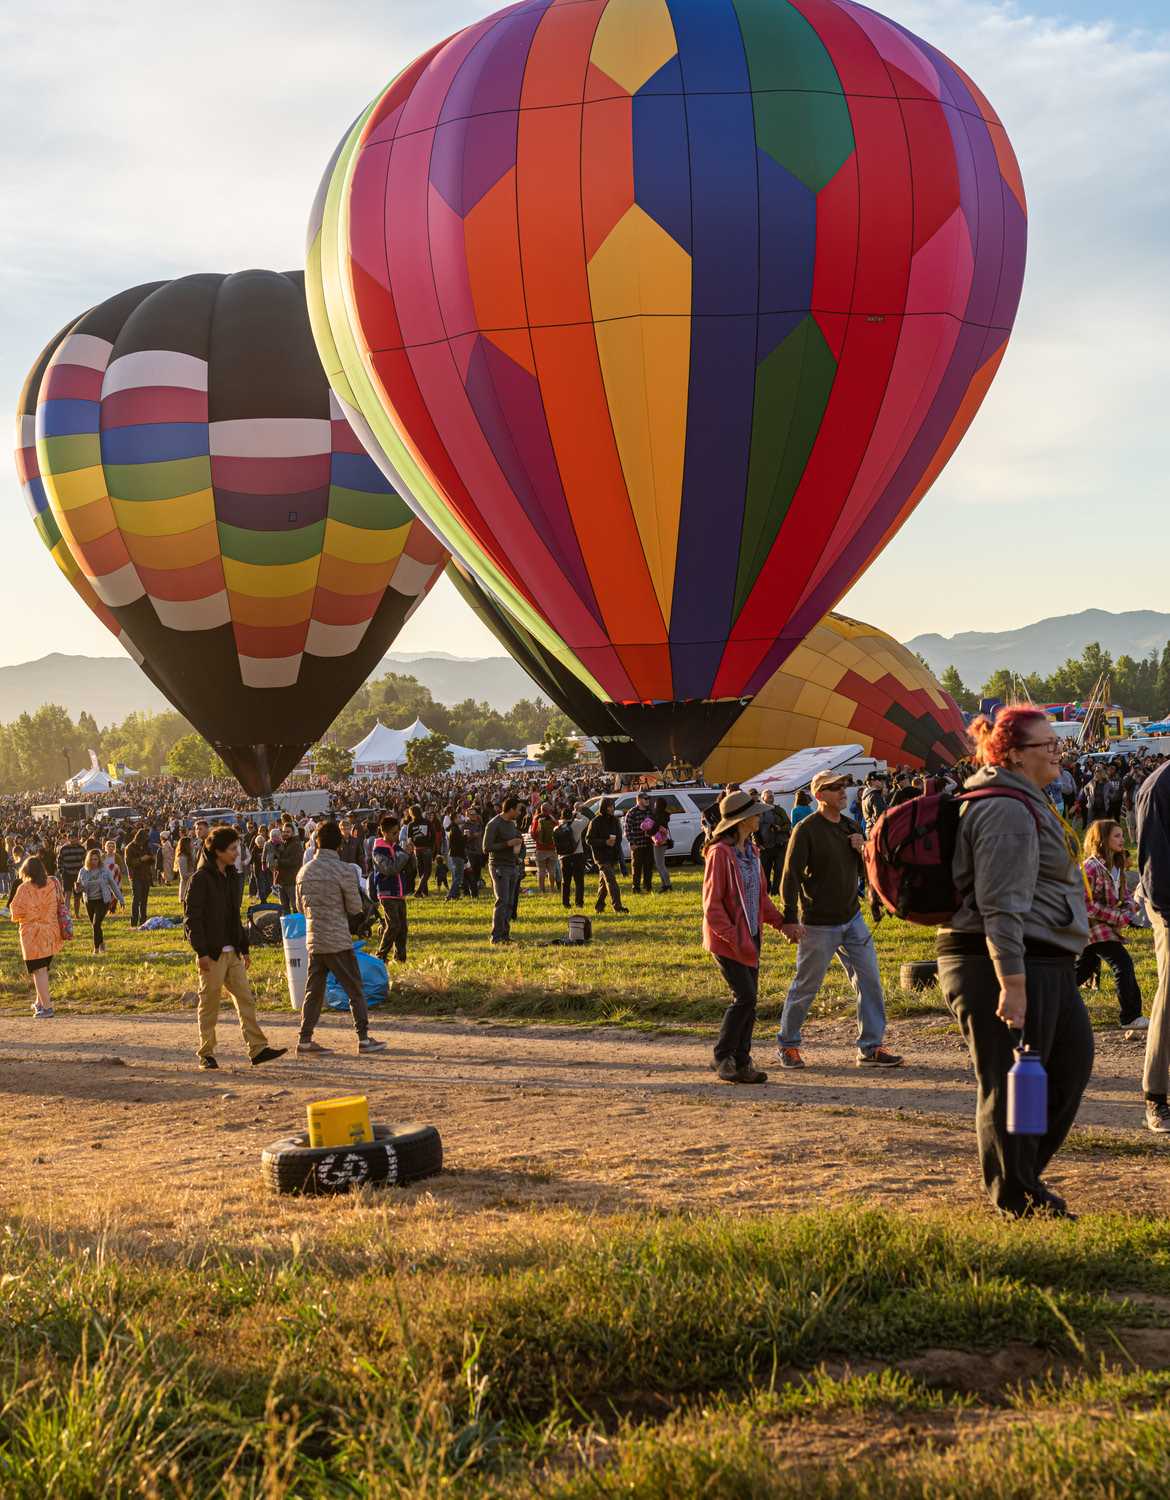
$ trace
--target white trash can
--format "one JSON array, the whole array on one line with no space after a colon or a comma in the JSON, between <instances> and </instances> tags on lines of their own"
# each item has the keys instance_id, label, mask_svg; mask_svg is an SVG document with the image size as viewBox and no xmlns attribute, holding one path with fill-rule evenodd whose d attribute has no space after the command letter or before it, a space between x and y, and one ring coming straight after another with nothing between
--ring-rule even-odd
<instances>
[{"instance_id":1,"label":"white trash can","mask_svg":"<svg viewBox=\"0 0 1170 1500\"><path fill-rule=\"evenodd\" d=\"M302 1008L306 991L308 958L306 923L303 914L295 913L282 916L281 925L291 1008L298 1011Z\"/></svg>"}]
</instances>

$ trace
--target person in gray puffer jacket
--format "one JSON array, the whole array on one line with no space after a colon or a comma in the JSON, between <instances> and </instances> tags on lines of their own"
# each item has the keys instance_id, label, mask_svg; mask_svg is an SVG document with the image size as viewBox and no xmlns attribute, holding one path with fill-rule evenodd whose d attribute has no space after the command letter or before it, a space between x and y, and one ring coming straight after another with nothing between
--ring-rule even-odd
<instances>
[{"instance_id":1,"label":"person in gray puffer jacket","mask_svg":"<svg viewBox=\"0 0 1170 1500\"><path fill-rule=\"evenodd\" d=\"M317 853L299 870L296 880L297 907L305 916L309 959L297 1052L299 1056L329 1051L312 1038L321 1013L329 974L333 973L347 994L360 1053L382 1051L386 1044L368 1036L368 1010L348 918L362 914L363 906L356 867L340 861L341 829L336 820L322 823L316 831Z\"/></svg>"},{"instance_id":2,"label":"person in gray puffer jacket","mask_svg":"<svg viewBox=\"0 0 1170 1500\"><path fill-rule=\"evenodd\" d=\"M970 725L981 769L965 783L967 789L991 788L1006 794L967 803L961 812L953 873L962 900L959 909L938 934L939 983L966 1039L977 1078L976 1132L984 1184L994 1205L1006 1215L1020 1217L1040 1213L1068 1217L1067 1205L1042 1181L1042 1174L1070 1130L1092 1070L1094 1046L1091 1025L1075 979L1075 963L1089 936L1078 840L1058 816L1042 790L1059 774L1059 742L1046 715L1029 704L1002 709L994 722L982 716ZM1006 1128L1007 1078L1021 1033L1048 1073L1048 1130L1043 1136L1010 1136Z\"/></svg>"}]
</instances>

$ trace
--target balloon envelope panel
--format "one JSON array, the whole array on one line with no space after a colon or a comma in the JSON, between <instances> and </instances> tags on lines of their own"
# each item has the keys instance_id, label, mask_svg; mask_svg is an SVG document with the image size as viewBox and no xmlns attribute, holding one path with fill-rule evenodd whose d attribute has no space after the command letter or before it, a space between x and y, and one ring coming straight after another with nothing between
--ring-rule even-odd
<instances>
[{"instance_id":1,"label":"balloon envelope panel","mask_svg":"<svg viewBox=\"0 0 1170 1500\"><path fill-rule=\"evenodd\" d=\"M881 550L938 475L978 408L1003 355L1021 291L1027 219L1019 172L1002 124L973 82L932 46L851 0L532 0L471 25L404 70L356 125L330 165L310 227L310 305L330 378L360 409L417 509L530 633L651 737L684 752L714 738Z\"/></svg>"},{"instance_id":2,"label":"balloon envelope panel","mask_svg":"<svg viewBox=\"0 0 1170 1500\"><path fill-rule=\"evenodd\" d=\"M925 666L910 651L877 628L833 613L820 622L772 677L703 765L706 778L714 784L745 780L804 748L836 744L863 744L865 754L913 769L942 770L970 753L961 711Z\"/></svg>"},{"instance_id":3,"label":"balloon envelope panel","mask_svg":"<svg viewBox=\"0 0 1170 1500\"><path fill-rule=\"evenodd\" d=\"M41 374L35 409L35 453L48 511L85 584L174 704L214 743L250 790L262 793L283 778L369 673L446 562L446 552L399 498L351 431L325 380L309 330L302 275L251 271L230 276L198 275L131 289L88 311L60 338Z\"/></svg>"},{"instance_id":4,"label":"balloon envelope panel","mask_svg":"<svg viewBox=\"0 0 1170 1500\"><path fill-rule=\"evenodd\" d=\"M525 631L460 562L453 559L448 568L448 576L461 596L509 654L535 682L544 696L567 716L575 726L596 743L604 768L611 771L642 772L653 770L653 764L613 718L606 703L592 693L561 662Z\"/></svg>"}]
</instances>

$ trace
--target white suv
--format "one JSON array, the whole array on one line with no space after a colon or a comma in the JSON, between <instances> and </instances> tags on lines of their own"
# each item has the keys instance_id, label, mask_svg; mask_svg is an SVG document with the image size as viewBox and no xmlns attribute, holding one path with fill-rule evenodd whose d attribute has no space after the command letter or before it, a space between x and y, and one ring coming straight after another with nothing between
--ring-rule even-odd
<instances>
[{"instance_id":1,"label":"white suv","mask_svg":"<svg viewBox=\"0 0 1170 1500\"><path fill-rule=\"evenodd\" d=\"M668 860L690 859L697 864L701 861L701 851L704 840L703 812L722 796L721 789L691 784L646 788L651 804L661 797L670 815L669 829L672 845L668 852ZM616 815L622 820L636 801L637 790L611 795ZM596 815L601 798L596 796L583 805L590 817ZM623 853L629 857L628 845L623 835Z\"/></svg>"}]
</instances>

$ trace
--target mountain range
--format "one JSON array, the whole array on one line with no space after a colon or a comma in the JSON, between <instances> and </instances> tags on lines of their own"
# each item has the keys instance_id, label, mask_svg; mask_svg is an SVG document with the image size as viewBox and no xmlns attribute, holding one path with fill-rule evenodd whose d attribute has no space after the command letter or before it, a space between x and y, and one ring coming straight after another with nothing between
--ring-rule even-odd
<instances>
[{"instance_id":1,"label":"mountain range","mask_svg":"<svg viewBox=\"0 0 1170 1500\"><path fill-rule=\"evenodd\" d=\"M75 720L80 712L89 711L102 727L119 722L135 711L157 712L172 707L129 658L72 656L54 653L35 661L0 668L0 723L6 723L47 703L60 704ZM507 656L473 659L447 656L390 653L374 673L375 678L389 672L412 676L429 689L436 701L451 706L467 698L488 702L496 711L505 712L522 698L535 698L540 691L523 670Z\"/></svg>"},{"instance_id":2,"label":"mountain range","mask_svg":"<svg viewBox=\"0 0 1170 1500\"><path fill-rule=\"evenodd\" d=\"M904 644L924 657L936 674L954 664L967 687L978 688L997 668L1048 674L1070 657L1079 657L1088 643L1096 641L1112 655L1146 656L1151 650L1161 651L1170 638L1170 613L1151 611L1110 612L1092 609L1072 615L1048 618L1013 631L920 635ZM0 724L47 703L58 703L75 717L85 709L103 726L119 722L133 711L158 711L170 706L130 659L53 654L32 662L0 668ZM463 658L441 653L390 653L386 656L374 676L391 671L415 677L439 702L451 706L467 698L485 702L504 713L522 698L539 696L539 688L509 657Z\"/></svg>"},{"instance_id":3,"label":"mountain range","mask_svg":"<svg viewBox=\"0 0 1170 1500\"><path fill-rule=\"evenodd\" d=\"M967 687L977 689L998 669L1006 667L1020 674L1035 672L1047 676L1069 659L1079 657L1089 643L1096 642L1115 659L1124 653L1138 660L1154 650L1161 652L1170 638L1170 614L1148 610L1115 613L1090 608L1075 614L1048 618L1010 632L963 632L950 637L924 633L905 643L909 649L921 655L937 675L953 664Z\"/></svg>"}]
</instances>

